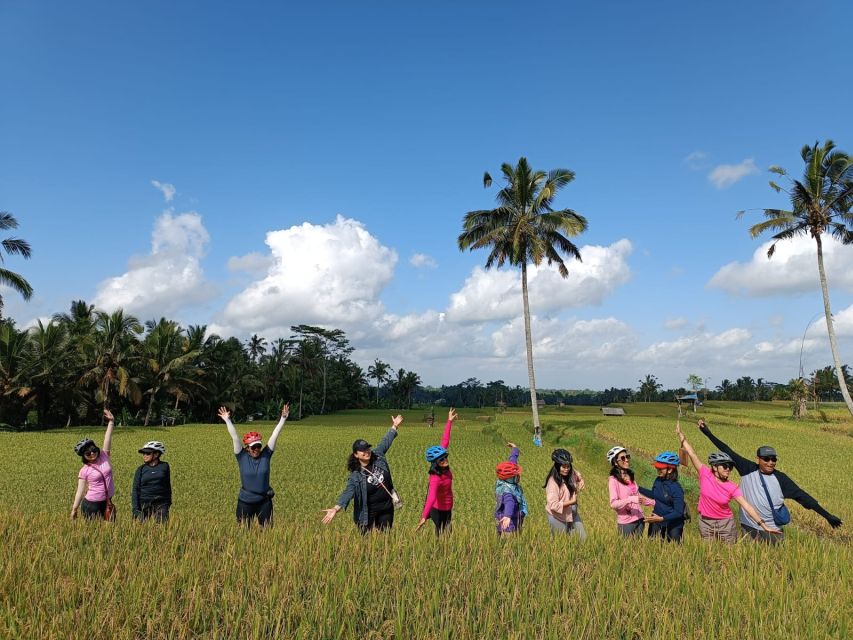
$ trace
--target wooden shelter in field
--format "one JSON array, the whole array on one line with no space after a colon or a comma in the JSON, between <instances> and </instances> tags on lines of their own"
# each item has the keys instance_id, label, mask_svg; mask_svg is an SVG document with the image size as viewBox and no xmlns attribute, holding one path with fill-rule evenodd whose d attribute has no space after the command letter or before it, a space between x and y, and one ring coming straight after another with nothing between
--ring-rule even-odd
<instances>
[{"instance_id":1,"label":"wooden shelter in field","mask_svg":"<svg viewBox=\"0 0 853 640\"><path fill-rule=\"evenodd\" d=\"M692 393L680 396L676 396L676 398L678 405L679 416L681 416L684 409L684 405L688 404L688 403L692 404L692 409L695 414L699 403L698 393Z\"/></svg>"},{"instance_id":2,"label":"wooden shelter in field","mask_svg":"<svg viewBox=\"0 0 853 640\"><path fill-rule=\"evenodd\" d=\"M601 407L602 414L605 416L625 416L625 411L623 408Z\"/></svg>"}]
</instances>

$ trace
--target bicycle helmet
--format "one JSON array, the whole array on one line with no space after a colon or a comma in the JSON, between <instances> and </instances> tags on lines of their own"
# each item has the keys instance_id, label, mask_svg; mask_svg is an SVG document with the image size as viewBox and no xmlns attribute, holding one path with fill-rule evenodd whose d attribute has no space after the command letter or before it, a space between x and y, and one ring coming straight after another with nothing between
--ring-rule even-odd
<instances>
[{"instance_id":1,"label":"bicycle helmet","mask_svg":"<svg viewBox=\"0 0 853 640\"><path fill-rule=\"evenodd\" d=\"M439 446L432 446L427 449L425 453L425 457L427 462L435 462L443 458L444 458L448 455L448 451L445 447Z\"/></svg>"},{"instance_id":2,"label":"bicycle helmet","mask_svg":"<svg viewBox=\"0 0 853 640\"><path fill-rule=\"evenodd\" d=\"M713 466L718 465L724 463L734 463L733 459L727 454L719 451L715 451L710 453L707 460L709 466Z\"/></svg>"},{"instance_id":3,"label":"bicycle helmet","mask_svg":"<svg viewBox=\"0 0 853 640\"><path fill-rule=\"evenodd\" d=\"M507 461L497 464L496 471L497 477L501 480L507 480L521 474L521 468L515 463Z\"/></svg>"},{"instance_id":4,"label":"bicycle helmet","mask_svg":"<svg viewBox=\"0 0 853 640\"><path fill-rule=\"evenodd\" d=\"M675 466L679 465L680 461L678 454L670 451L665 451L656 456L653 464L658 468L663 468L669 466Z\"/></svg>"},{"instance_id":5,"label":"bicycle helmet","mask_svg":"<svg viewBox=\"0 0 853 640\"><path fill-rule=\"evenodd\" d=\"M84 451L91 446L98 448L94 441L88 438L84 438L84 439L80 441L74 446L74 450L76 454L82 457L84 455Z\"/></svg>"},{"instance_id":6,"label":"bicycle helmet","mask_svg":"<svg viewBox=\"0 0 853 640\"><path fill-rule=\"evenodd\" d=\"M260 443L262 440L261 434L252 430L244 435L242 441L244 446L248 447L255 443Z\"/></svg>"},{"instance_id":7,"label":"bicycle helmet","mask_svg":"<svg viewBox=\"0 0 853 640\"><path fill-rule=\"evenodd\" d=\"M628 450L621 446L613 446L606 454L606 459L610 464L614 464L617 455L622 452L623 452Z\"/></svg>"},{"instance_id":8,"label":"bicycle helmet","mask_svg":"<svg viewBox=\"0 0 853 640\"><path fill-rule=\"evenodd\" d=\"M161 454L165 454L166 450L165 446L162 442L158 441L149 441L137 452L145 454L146 450L151 451L151 450L159 452Z\"/></svg>"},{"instance_id":9,"label":"bicycle helmet","mask_svg":"<svg viewBox=\"0 0 853 640\"><path fill-rule=\"evenodd\" d=\"M572 465L573 461L572 456L570 452L564 449L560 448L553 451L551 457L552 461L560 465Z\"/></svg>"}]
</instances>

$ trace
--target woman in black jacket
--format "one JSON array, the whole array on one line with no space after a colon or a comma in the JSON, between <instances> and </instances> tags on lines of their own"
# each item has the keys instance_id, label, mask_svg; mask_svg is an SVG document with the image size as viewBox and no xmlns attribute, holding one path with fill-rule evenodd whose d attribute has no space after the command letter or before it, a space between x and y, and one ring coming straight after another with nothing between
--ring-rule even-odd
<instances>
[{"instance_id":1,"label":"woman in black jacket","mask_svg":"<svg viewBox=\"0 0 853 640\"><path fill-rule=\"evenodd\" d=\"M172 490L169 464L160 458L166 451L164 443L157 441L149 441L138 451L143 457L143 463L136 471L134 478L132 490L132 512L134 517L141 521L152 518L161 523L168 520L170 507L172 502Z\"/></svg>"}]
</instances>

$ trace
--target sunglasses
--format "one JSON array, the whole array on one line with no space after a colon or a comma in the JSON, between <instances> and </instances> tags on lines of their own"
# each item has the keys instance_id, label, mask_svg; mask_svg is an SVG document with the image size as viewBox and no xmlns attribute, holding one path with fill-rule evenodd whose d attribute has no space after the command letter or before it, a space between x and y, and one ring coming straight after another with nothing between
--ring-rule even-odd
<instances>
[{"instance_id":1,"label":"sunglasses","mask_svg":"<svg viewBox=\"0 0 853 640\"><path fill-rule=\"evenodd\" d=\"M254 443L250 445L249 444L249 448L254 450L255 449L261 449L263 445L260 443Z\"/></svg>"},{"instance_id":2,"label":"sunglasses","mask_svg":"<svg viewBox=\"0 0 853 640\"><path fill-rule=\"evenodd\" d=\"M88 449L82 453L84 456L89 455L97 455L100 451L96 448L91 448L93 449Z\"/></svg>"},{"instance_id":3,"label":"sunglasses","mask_svg":"<svg viewBox=\"0 0 853 640\"><path fill-rule=\"evenodd\" d=\"M759 456L762 461L769 462L775 462L777 461L777 457L775 456Z\"/></svg>"},{"instance_id":4,"label":"sunglasses","mask_svg":"<svg viewBox=\"0 0 853 640\"><path fill-rule=\"evenodd\" d=\"M630 454L623 454L625 455L621 455L616 459L619 461L629 461L631 458Z\"/></svg>"},{"instance_id":5,"label":"sunglasses","mask_svg":"<svg viewBox=\"0 0 853 640\"><path fill-rule=\"evenodd\" d=\"M734 464L726 462L728 463L721 463L716 465L716 466L721 467L725 469L730 471L734 468Z\"/></svg>"}]
</instances>

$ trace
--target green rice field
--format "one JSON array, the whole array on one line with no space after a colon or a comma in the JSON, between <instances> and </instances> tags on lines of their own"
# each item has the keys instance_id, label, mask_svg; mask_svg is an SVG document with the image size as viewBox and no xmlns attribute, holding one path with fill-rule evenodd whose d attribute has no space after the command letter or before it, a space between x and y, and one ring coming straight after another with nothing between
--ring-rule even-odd
<instances>
[{"instance_id":1,"label":"green rice field","mask_svg":"<svg viewBox=\"0 0 853 640\"><path fill-rule=\"evenodd\" d=\"M749 458L759 444L773 444L779 453L779 467L846 523L832 531L823 519L789 501L794 519L781 546L708 544L699 539L695 523L688 523L683 546L619 538L608 502L606 450L616 441L632 450L639 483L650 487L653 475L648 459L660 450L676 448L674 407L662 404L625 404L626 417L603 418L597 408L555 408L544 411L545 447L533 447L529 412L462 409L450 445L455 501L452 534L436 539L430 523L415 533L428 483L423 450L440 439L444 412L437 408L434 428L421 421L427 410L410 410L387 457L404 504L390 533L360 536L348 510L324 527L321 510L333 505L346 480L345 461L355 437L377 443L390 424L389 412L353 411L286 424L272 461L272 484L276 491L274 527L266 530L240 528L233 517L240 480L224 424L141 429L116 427L112 449L119 513L116 524L68 519L80 462L71 449L84 434L102 441L102 427L0 435L7 461L0 482L0 638L422 638L426 639L559 638L848 638L853 600L853 481L844 469L853 452L853 423L841 409L829 408L805 421L793 422L787 403L711 403L700 412L717 435ZM543 485L555 443L570 449L587 484L579 503L589 540L550 536L545 518ZM130 516L130 481L141 460L135 450L152 438L166 443L175 492L170 524L135 523ZM522 484L532 511L520 536L497 539L493 519L494 466L508 455L507 440L521 446ZM700 457L712 450L690 416L681 423ZM695 515L696 484L690 471L681 475ZM272 423L253 423L252 427L268 438Z\"/></svg>"}]
</instances>

